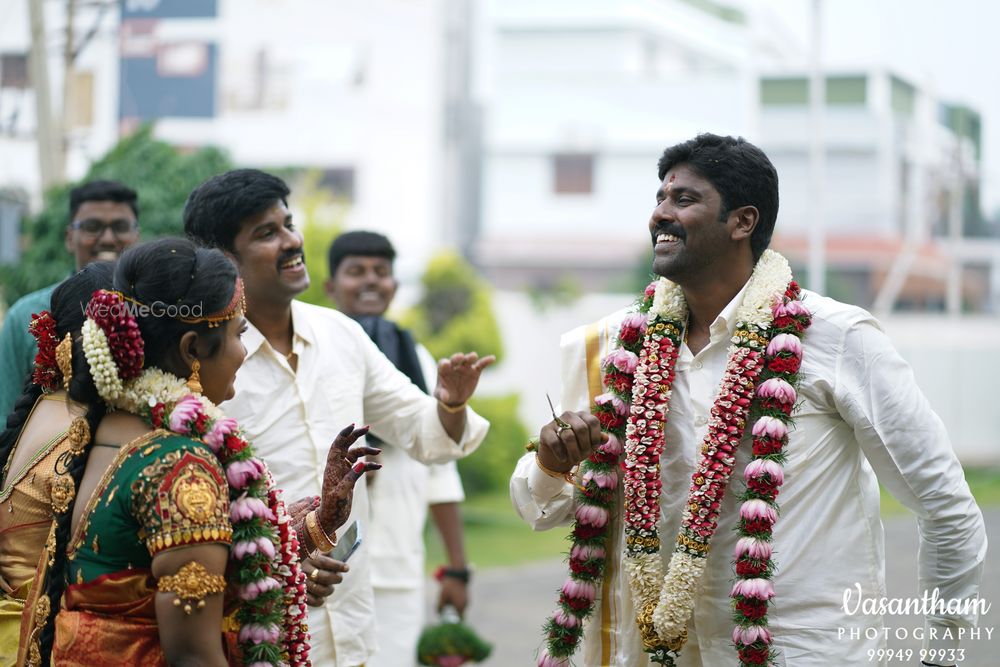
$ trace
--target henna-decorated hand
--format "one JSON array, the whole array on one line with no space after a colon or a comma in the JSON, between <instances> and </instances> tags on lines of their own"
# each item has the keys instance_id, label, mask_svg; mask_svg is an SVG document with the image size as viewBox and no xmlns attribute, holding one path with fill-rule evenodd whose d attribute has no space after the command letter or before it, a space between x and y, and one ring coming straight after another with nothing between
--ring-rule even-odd
<instances>
[{"instance_id":1,"label":"henna-decorated hand","mask_svg":"<svg viewBox=\"0 0 1000 667\"><path fill-rule=\"evenodd\" d=\"M381 464L359 459L363 456L380 454L381 450L367 445L352 447L354 443L368 432L369 427L356 428L351 424L339 433L330 448L325 469L320 504L317 510L317 517L321 526L327 534L332 536L336 529L346 522L350 514L355 483L364 472L381 469Z\"/></svg>"},{"instance_id":2,"label":"henna-decorated hand","mask_svg":"<svg viewBox=\"0 0 1000 667\"><path fill-rule=\"evenodd\" d=\"M293 526L297 527L297 532L299 531L298 526L304 526L304 517L310 511L319 508L319 496L308 496L294 501L287 508L287 512L292 522Z\"/></svg>"},{"instance_id":3,"label":"henna-decorated hand","mask_svg":"<svg viewBox=\"0 0 1000 667\"><path fill-rule=\"evenodd\" d=\"M479 360L478 353L472 352L467 354L457 353L448 358L440 360L438 364L438 379L433 394L436 399L449 406L458 406L468 401L477 386L482 371L497 359L492 354Z\"/></svg>"}]
</instances>

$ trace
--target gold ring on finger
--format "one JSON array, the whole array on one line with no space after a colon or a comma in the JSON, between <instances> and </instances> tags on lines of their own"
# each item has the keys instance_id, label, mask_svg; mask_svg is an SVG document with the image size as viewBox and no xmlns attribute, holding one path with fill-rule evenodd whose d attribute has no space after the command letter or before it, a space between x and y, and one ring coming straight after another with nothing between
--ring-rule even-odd
<instances>
[{"instance_id":1,"label":"gold ring on finger","mask_svg":"<svg viewBox=\"0 0 1000 667\"><path fill-rule=\"evenodd\" d=\"M318 569L314 569L309 575L310 580L315 581L313 582L318 581L319 575L319 571Z\"/></svg>"},{"instance_id":2,"label":"gold ring on finger","mask_svg":"<svg viewBox=\"0 0 1000 667\"><path fill-rule=\"evenodd\" d=\"M564 422L564 423L560 424L558 429L557 430L557 436L561 436L562 433L566 431L572 430L570 425L569 425Z\"/></svg>"}]
</instances>

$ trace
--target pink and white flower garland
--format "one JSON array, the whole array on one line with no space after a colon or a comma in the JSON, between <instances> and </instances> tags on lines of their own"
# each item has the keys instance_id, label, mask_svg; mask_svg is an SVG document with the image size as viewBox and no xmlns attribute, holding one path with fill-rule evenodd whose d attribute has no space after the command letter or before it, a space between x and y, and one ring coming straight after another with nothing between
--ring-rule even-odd
<instances>
[{"instance_id":1,"label":"pink and white flower garland","mask_svg":"<svg viewBox=\"0 0 1000 667\"><path fill-rule=\"evenodd\" d=\"M799 291L784 257L767 250L758 261L737 313L737 329L692 482L668 571L664 575L657 526L660 516L660 457L666 444L664 427L687 308L680 287L662 278L648 286L637 313L625 318L615 346L604 362L606 393L595 400L594 411L606 431L624 441L624 504L625 538L623 566L628 578L644 647L653 662L672 665L687 637L686 630L718 520L720 505L733 470L736 452L749 422L753 419L754 459L743 473L748 482L739 526L746 531L738 542L736 568L742 578L733 591L738 625L733 636L743 667L766 666L771 638L766 626L766 600L774 595L771 583L770 530L778 516L773 501L782 480L781 455L795 398L794 386L802 352L798 338L809 324L809 311L798 301ZM538 662L539 667L567 666L582 630L582 620L592 611L596 588L586 589L586 614L567 614L564 604L547 626L550 643ZM606 523L609 507L605 505L599 519ZM752 608L753 617L740 615L740 610ZM766 568L753 568L765 555ZM582 519L578 508L574 539ZM573 575L565 584L575 592ZM588 499L578 494L578 503L585 504ZM571 634L573 642L558 641ZM764 655L764 661L748 661ZM590 521L590 509L583 516Z\"/></svg>"},{"instance_id":2,"label":"pink and white flower garland","mask_svg":"<svg viewBox=\"0 0 1000 667\"><path fill-rule=\"evenodd\" d=\"M804 317L808 326L808 311L797 301L788 314L789 292L798 293L786 261L779 254L768 251L758 261L737 314L737 324L728 361L711 414L708 431L702 443L700 462L693 475L673 553L666 575L661 575L661 558L651 549L649 538L656 538L655 528L659 515L659 502L649 509L654 530L651 535L646 527L630 525L626 498L626 535L646 530L645 548L626 550L624 564L636 602L637 618L646 649L654 662L671 665L687 639L687 623L692 613L711 543L718 526L719 509L735 463L735 453L743 437L751 412L776 401L788 401L790 386L765 377L765 347L785 323L780 318L792 313ZM674 332L686 316L680 288L662 279L657 286L658 295L651 313L651 325L659 320ZM632 455L632 439L626 439L626 462ZM757 467L751 462L746 474L754 475ZM757 632L754 641L762 641L764 635ZM658 458L654 470L659 474ZM664 421L657 425L662 430Z\"/></svg>"},{"instance_id":3,"label":"pink and white flower garland","mask_svg":"<svg viewBox=\"0 0 1000 667\"><path fill-rule=\"evenodd\" d=\"M745 490L740 497L739 537L734 554L737 580L732 590L735 625L732 638L738 652L741 667L765 667L772 662L772 636L767 624L768 601L775 595L772 579L775 566L771 548L772 530L779 514L775 499L784 480L782 465L797 394L796 389L803 353L801 338L811 319L808 309L799 301L800 289L793 281L773 307L772 334L765 351L765 364L750 415L752 424L752 460L744 469Z\"/></svg>"},{"instance_id":4,"label":"pink and white flower garland","mask_svg":"<svg viewBox=\"0 0 1000 667\"><path fill-rule=\"evenodd\" d=\"M572 546L569 553L570 573L560 590L557 609L544 625L546 643L537 661L537 667L567 667L582 637L584 622L592 613L604 573L607 555L607 536L618 483L618 467L625 431L625 421L640 349L646 329L646 316L636 314L626 318L618 337L619 347L602 361L608 392L597 397L593 410L610 439L580 466L580 488L575 493L576 507L575 520L571 534Z\"/></svg>"}]
</instances>

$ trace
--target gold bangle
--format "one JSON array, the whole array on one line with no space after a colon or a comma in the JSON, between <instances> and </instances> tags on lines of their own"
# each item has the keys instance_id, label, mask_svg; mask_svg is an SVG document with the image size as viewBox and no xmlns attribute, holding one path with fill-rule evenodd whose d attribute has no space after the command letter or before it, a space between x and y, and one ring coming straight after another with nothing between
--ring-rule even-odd
<instances>
[{"instance_id":1,"label":"gold bangle","mask_svg":"<svg viewBox=\"0 0 1000 667\"><path fill-rule=\"evenodd\" d=\"M313 543L314 550L326 553L333 549L336 545L336 535L332 538L326 534L325 530L320 526L316 515L316 511L312 510L306 514L305 523L308 534Z\"/></svg>"},{"instance_id":2,"label":"gold bangle","mask_svg":"<svg viewBox=\"0 0 1000 667\"><path fill-rule=\"evenodd\" d=\"M450 414L456 414L460 412L464 411L468 404L467 400L457 406L451 406L446 404L442 401L438 400L438 405L446 412Z\"/></svg>"},{"instance_id":3,"label":"gold bangle","mask_svg":"<svg viewBox=\"0 0 1000 667\"><path fill-rule=\"evenodd\" d=\"M584 487L576 483L575 478L575 468L565 472L558 472L550 469L543 465L536 451L535 461L540 470L547 475L553 478L562 479L563 481L572 485L581 491L585 491Z\"/></svg>"},{"instance_id":4,"label":"gold bangle","mask_svg":"<svg viewBox=\"0 0 1000 667\"><path fill-rule=\"evenodd\" d=\"M183 606L183 611L189 616L194 608L201 609L205 607L205 598L209 595L225 592L226 582L224 575L213 574L197 561L191 561L180 568L176 574L160 577L158 584L158 591L165 593L170 592L175 594L173 605L177 607ZM193 602L196 606L192 607Z\"/></svg>"}]
</instances>

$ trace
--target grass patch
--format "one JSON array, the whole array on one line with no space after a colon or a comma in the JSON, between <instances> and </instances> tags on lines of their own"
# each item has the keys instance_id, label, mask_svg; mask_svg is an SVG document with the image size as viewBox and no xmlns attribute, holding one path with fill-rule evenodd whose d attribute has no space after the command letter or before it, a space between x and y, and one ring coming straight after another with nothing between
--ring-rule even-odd
<instances>
[{"instance_id":1,"label":"grass patch","mask_svg":"<svg viewBox=\"0 0 1000 667\"><path fill-rule=\"evenodd\" d=\"M965 476L971 491L980 507L1000 506L1000 468L992 467L970 467L965 469ZM880 488L881 494L881 513L883 517L896 516L907 513L910 511L889 494L885 488Z\"/></svg>"},{"instance_id":2,"label":"grass patch","mask_svg":"<svg viewBox=\"0 0 1000 667\"><path fill-rule=\"evenodd\" d=\"M563 557L568 549L568 526L557 527L547 531L536 532L514 512L507 490L473 496L461 504L465 530L465 546L467 561L480 568L515 565L533 561ZM436 529L429 520L425 535L425 543L427 547L427 570L432 571L445 561L443 549Z\"/></svg>"},{"instance_id":3,"label":"grass patch","mask_svg":"<svg viewBox=\"0 0 1000 667\"><path fill-rule=\"evenodd\" d=\"M465 501L462 506L465 529L465 547L468 561L481 568L516 565L534 561L564 557L569 544L566 539L568 527L562 526L546 531L536 532L516 515L507 492L503 490L477 495ZM980 468L966 468L966 478L979 505L983 507L1000 506L1000 468ZM429 573L445 561L439 535L429 521L425 536L427 549L426 567ZM896 516L908 513L907 509L882 488L881 499L881 512L884 517Z\"/></svg>"}]
</instances>

